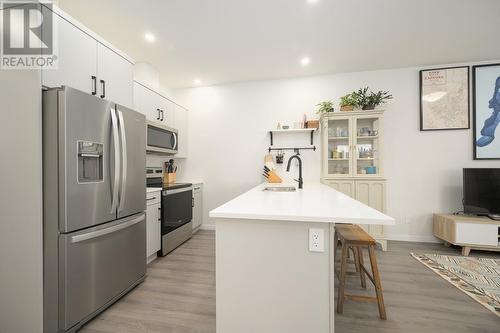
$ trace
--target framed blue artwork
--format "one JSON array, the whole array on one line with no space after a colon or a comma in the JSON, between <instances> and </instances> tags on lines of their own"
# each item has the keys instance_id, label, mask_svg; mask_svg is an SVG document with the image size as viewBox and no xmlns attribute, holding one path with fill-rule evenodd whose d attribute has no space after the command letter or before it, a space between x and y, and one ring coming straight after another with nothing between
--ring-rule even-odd
<instances>
[{"instance_id":1,"label":"framed blue artwork","mask_svg":"<svg viewBox=\"0 0 500 333\"><path fill-rule=\"evenodd\" d=\"M500 159L500 129L497 130L500 120L500 63L496 64L490 64L473 66L473 134L474 160L493 160Z\"/></svg>"}]
</instances>

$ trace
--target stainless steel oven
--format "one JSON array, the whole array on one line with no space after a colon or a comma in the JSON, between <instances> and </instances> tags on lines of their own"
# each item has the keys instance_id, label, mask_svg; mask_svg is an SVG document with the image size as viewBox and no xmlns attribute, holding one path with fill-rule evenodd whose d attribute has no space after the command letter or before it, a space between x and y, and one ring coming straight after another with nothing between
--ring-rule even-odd
<instances>
[{"instance_id":1,"label":"stainless steel oven","mask_svg":"<svg viewBox=\"0 0 500 333\"><path fill-rule=\"evenodd\" d=\"M147 147L146 151L150 152L168 154L173 154L177 153L179 144L178 137L178 130L171 128L147 121Z\"/></svg>"},{"instance_id":2,"label":"stainless steel oven","mask_svg":"<svg viewBox=\"0 0 500 333\"><path fill-rule=\"evenodd\" d=\"M164 185L161 202L161 230L162 238L160 255L164 256L173 250L191 237L192 233L192 211L193 203L192 184L184 183L186 184L178 184Z\"/></svg>"}]
</instances>

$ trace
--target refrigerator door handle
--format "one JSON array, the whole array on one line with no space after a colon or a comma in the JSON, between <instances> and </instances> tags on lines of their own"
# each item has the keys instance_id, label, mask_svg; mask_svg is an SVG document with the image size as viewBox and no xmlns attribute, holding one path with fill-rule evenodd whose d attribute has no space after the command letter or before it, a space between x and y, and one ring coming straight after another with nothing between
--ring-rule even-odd
<instances>
[{"instance_id":1,"label":"refrigerator door handle","mask_svg":"<svg viewBox=\"0 0 500 333\"><path fill-rule=\"evenodd\" d=\"M123 210L125 202L126 189L127 185L127 146L125 128L123 113L117 109L119 123L120 129L122 153L122 176L121 191L120 195L118 211Z\"/></svg>"},{"instance_id":2,"label":"refrigerator door handle","mask_svg":"<svg viewBox=\"0 0 500 333\"><path fill-rule=\"evenodd\" d=\"M120 162L119 139L118 130L117 117L114 109L110 108L112 127L112 132L114 144L114 178L113 185L112 198L111 213L116 212L118 201L119 176L120 170Z\"/></svg>"},{"instance_id":3,"label":"refrigerator door handle","mask_svg":"<svg viewBox=\"0 0 500 333\"><path fill-rule=\"evenodd\" d=\"M144 215L135 218L129 221L103 229L89 232L84 234L73 236L71 238L71 243L76 243L95 238L102 236L119 231L141 222L144 221Z\"/></svg>"}]
</instances>

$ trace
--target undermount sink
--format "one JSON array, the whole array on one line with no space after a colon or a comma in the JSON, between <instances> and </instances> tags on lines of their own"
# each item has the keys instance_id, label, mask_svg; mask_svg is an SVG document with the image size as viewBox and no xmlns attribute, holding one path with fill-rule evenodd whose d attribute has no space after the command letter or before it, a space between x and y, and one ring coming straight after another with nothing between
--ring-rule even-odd
<instances>
[{"instance_id":1,"label":"undermount sink","mask_svg":"<svg viewBox=\"0 0 500 333\"><path fill-rule=\"evenodd\" d=\"M277 187L266 187L262 190L264 191L281 192L291 192L296 191L296 188L294 187L288 186L290 187L285 187L283 186L279 187L275 186Z\"/></svg>"}]
</instances>

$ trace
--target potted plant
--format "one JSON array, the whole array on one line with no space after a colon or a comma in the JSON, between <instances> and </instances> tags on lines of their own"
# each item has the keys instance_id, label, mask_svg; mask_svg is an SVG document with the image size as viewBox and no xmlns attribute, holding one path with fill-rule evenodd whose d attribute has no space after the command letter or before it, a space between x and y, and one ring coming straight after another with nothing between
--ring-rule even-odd
<instances>
[{"instance_id":1,"label":"potted plant","mask_svg":"<svg viewBox=\"0 0 500 333\"><path fill-rule=\"evenodd\" d=\"M368 90L369 88L367 87L363 87L365 88L361 88L356 91L352 92L351 94L354 100L355 100L356 106L363 108L363 107L367 102L368 94L369 96Z\"/></svg>"},{"instance_id":2,"label":"potted plant","mask_svg":"<svg viewBox=\"0 0 500 333\"><path fill-rule=\"evenodd\" d=\"M368 96L366 102L362 107L363 110L372 110L376 108L378 106L393 98L394 97L388 93L390 92L386 91L379 91L376 93L371 92Z\"/></svg>"},{"instance_id":3,"label":"potted plant","mask_svg":"<svg viewBox=\"0 0 500 333\"><path fill-rule=\"evenodd\" d=\"M353 111L355 106L357 105L357 101L354 94L352 93L348 93L350 94L345 95L340 98L340 111Z\"/></svg>"},{"instance_id":4,"label":"potted plant","mask_svg":"<svg viewBox=\"0 0 500 333\"><path fill-rule=\"evenodd\" d=\"M334 105L333 101L324 101L322 102L317 104L318 107L317 114L322 114L327 113L334 112Z\"/></svg>"},{"instance_id":5,"label":"potted plant","mask_svg":"<svg viewBox=\"0 0 500 333\"><path fill-rule=\"evenodd\" d=\"M364 110L372 110L376 107L384 103L388 100L392 99L394 97L387 91L379 91L376 93L369 91L369 87L364 87L366 88L362 88L355 92L353 94L356 100L358 106L359 106Z\"/></svg>"}]
</instances>

